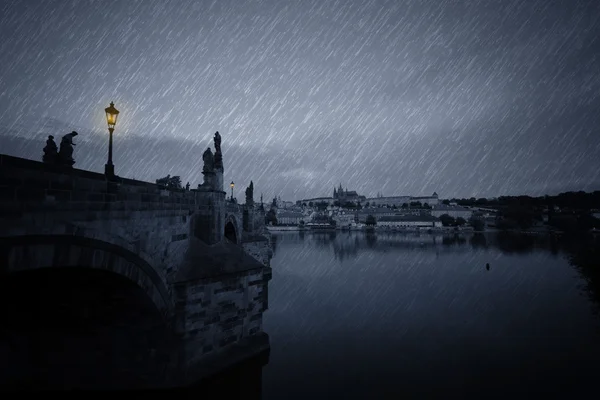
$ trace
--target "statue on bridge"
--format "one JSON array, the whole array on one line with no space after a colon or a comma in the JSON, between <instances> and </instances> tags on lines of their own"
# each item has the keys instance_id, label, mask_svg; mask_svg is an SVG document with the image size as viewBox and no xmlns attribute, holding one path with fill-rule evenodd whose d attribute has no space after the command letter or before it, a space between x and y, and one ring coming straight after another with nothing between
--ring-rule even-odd
<instances>
[{"instance_id":1,"label":"statue on bridge","mask_svg":"<svg viewBox=\"0 0 600 400\"><path fill-rule=\"evenodd\" d=\"M72 156L73 154L73 146L75 146L75 143L73 143L73 138L79 134L74 131L70 133L63 136L61 140L59 155L60 164L65 166L72 167L75 162Z\"/></svg>"},{"instance_id":2,"label":"statue on bridge","mask_svg":"<svg viewBox=\"0 0 600 400\"><path fill-rule=\"evenodd\" d=\"M203 183L199 187L203 187L204 189L213 190L215 182L215 163L213 154L209 146L203 154L203 161L204 163L202 172L204 177Z\"/></svg>"},{"instance_id":3,"label":"statue on bridge","mask_svg":"<svg viewBox=\"0 0 600 400\"><path fill-rule=\"evenodd\" d=\"M254 187L253 185L253 181L251 181L249 186L246 188L245 192L246 200L246 204L247 206L251 206L254 204L253 197L253 191Z\"/></svg>"},{"instance_id":4,"label":"statue on bridge","mask_svg":"<svg viewBox=\"0 0 600 400\"><path fill-rule=\"evenodd\" d=\"M43 150L44 155L42 161L48 164L56 164L58 160L58 148L56 144L52 135L49 135L47 140L46 145Z\"/></svg>"},{"instance_id":5,"label":"statue on bridge","mask_svg":"<svg viewBox=\"0 0 600 400\"><path fill-rule=\"evenodd\" d=\"M210 173L214 172L215 164L215 162L213 154L210 148L210 146L203 154L203 163L204 161L203 169L203 173Z\"/></svg>"},{"instance_id":6,"label":"statue on bridge","mask_svg":"<svg viewBox=\"0 0 600 400\"><path fill-rule=\"evenodd\" d=\"M214 165L216 169L223 169L223 159L221 149L221 137L218 131L217 131L214 136L214 144L215 148L214 161Z\"/></svg>"}]
</instances>

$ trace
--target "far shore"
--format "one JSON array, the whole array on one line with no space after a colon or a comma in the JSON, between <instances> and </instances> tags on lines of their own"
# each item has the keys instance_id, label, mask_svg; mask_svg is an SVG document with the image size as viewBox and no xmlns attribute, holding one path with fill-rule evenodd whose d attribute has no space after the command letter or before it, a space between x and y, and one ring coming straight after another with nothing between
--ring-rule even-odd
<instances>
[{"instance_id":1,"label":"far shore","mask_svg":"<svg viewBox=\"0 0 600 400\"><path fill-rule=\"evenodd\" d=\"M494 228L487 228L482 231L476 231L472 229L463 229L455 230L451 228L404 229L382 229L381 227L372 229L368 229L364 227L337 228L333 227L326 227L314 228L306 227L302 228L297 226L267 226L268 232L346 232L353 231L379 233L413 233L436 234L470 234L479 233L479 234L503 232L525 234L552 234L561 235L565 232L544 229L524 230L501 230ZM599 232L590 232L594 234Z\"/></svg>"}]
</instances>

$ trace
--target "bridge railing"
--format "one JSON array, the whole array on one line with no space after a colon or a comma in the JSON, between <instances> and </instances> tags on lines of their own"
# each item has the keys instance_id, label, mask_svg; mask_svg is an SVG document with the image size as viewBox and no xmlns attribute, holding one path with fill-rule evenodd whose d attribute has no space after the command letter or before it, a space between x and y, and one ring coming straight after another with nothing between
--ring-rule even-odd
<instances>
[{"instance_id":1,"label":"bridge railing","mask_svg":"<svg viewBox=\"0 0 600 400\"><path fill-rule=\"evenodd\" d=\"M168 210L192 208L197 200L194 192L182 190L165 190L153 183L118 177L118 181L109 181L104 174L50 165L35 161L0 154L0 208L4 215L26 210L41 210L47 209L66 210L80 209L89 210L144 210L159 209Z\"/></svg>"},{"instance_id":2,"label":"bridge railing","mask_svg":"<svg viewBox=\"0 0 600 400\"><path fill-rule=\"evenodd\" d=\"M230 202L232 201L227 201L226 204L226 211L232 213L241 213L242 211L242 205L236 203Z\"/></svg>"}]
</instances>

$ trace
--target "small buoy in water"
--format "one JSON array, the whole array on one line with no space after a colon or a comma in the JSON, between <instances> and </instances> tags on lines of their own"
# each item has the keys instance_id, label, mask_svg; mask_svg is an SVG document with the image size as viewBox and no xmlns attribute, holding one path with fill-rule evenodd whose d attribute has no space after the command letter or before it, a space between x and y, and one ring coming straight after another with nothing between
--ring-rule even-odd
<instances>
[{"instance_id":1,"label":"small buoy in water","mask_svg":"<svg viewBox=\"0 0 600 400\"><path fill-rule=\"evenodd\" d=\"M490 271L488 270L490 270L490 266L489 263L486 263L486 270Z\"/></svg>"}]
</instances>

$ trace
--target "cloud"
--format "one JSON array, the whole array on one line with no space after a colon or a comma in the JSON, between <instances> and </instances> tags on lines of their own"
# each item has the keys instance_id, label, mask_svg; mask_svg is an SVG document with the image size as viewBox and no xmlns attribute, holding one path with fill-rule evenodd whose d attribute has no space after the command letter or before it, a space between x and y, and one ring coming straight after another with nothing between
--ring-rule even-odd
<instances>
[{"instance_id":1,"label":"cloud","mask_svg":"<svg viewBox=\"0 0 600 400\"><path fill-rule=\"evenodd\" d=\"M227 132L222 132L226 182L233 180L240 193L253 180L258 198L262 192L267 200L279 195L288 200L330 195L334 187L340 184L367 196L382 192L386 195L427 195L436 191L443 197L479 197L515 194L543 194L563 191L569 181L568 190L597 190L600 186L598 162L600 149L594 137L564 136L560 142L552 143L540 136L521 141L505 133L511 126L490 125L478 120L471 128L479 135L466 135L460 130L441 130L435 135L425 135L408 138L398 134L376 134L350 137L338 129L317 131L303 141L285 146L257 143L232 142ZM212 133L202 140L180 139L165 137L150 138L136 135L114 136L114 161L118 175L152 182L166 175L180 175L184 183L189 181L193 188L202 181L202 154L208 145L212 145ZM53 133L58 142L62 135L75 129L69 124L55 120L31 122L34 130L26 131L27 125L0 135L0 152L40 161L46 136ZM102 173L107 155L107 134L76 128L80 135L76 137L75 167ZM549 154L555 158L549 160L545 157Z\"/></svg>"}]
</instances>

